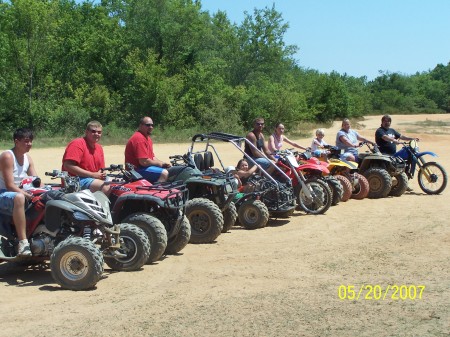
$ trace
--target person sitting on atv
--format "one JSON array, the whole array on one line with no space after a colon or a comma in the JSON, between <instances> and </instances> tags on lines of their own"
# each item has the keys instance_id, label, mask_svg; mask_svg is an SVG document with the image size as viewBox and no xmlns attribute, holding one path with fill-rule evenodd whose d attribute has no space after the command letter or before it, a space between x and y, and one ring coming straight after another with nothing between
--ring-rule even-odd
<instances>
[{"instance_id":1,"label":"person sitting on atv","mask_svg":"<svg viewBox=\"0 0 450 337\"><path fill-rule=\"evenodd\" d=\"M246 143L245 144L244 152L265 170L269 173L274 172L274 166L270 164L270 160L275 161L275 157L271 154L265 142L264 136L262 132L264 125L264 118L259 117L254 120L254 126L253 130L248 133L246 137L254 146L254 148ZM259 152L263 152L267 157L262 156L264 155Z\"/></svg>"},{"instance_id":2,"label":"person sitting on atv","mask_svg":"<svg viewBox=\"0 0 450 337\"><path fill-rule=\"evenodd\" d=\"M86 127L84 137L77 138L69 142L65 150L62 161L62 170L67 171L70 175L80 177L80 189L88 189L92 192L101 191L107 195L110 193L110 186L105 183L106 175L101 169L105 167L105 162L103 149L99 142L102 135L102 126L100 122L96 121L90 121Z\"/></svg>"},{"instance_id":3,"label":"person sitting on atv","mask_svg":"<svg viewBox=\"0 0 450 337\"><path fill-rule=\"evenodd\" d=\"M337 132L336 139L336 146L340 149L344 149L344 154L343 152L342 159L352 161L358 161L358 149L360 146L360 141L368 143L374 145L374 143L361 136L357 131L351 129L351 124L349 119L345 118L342 122L342 126L341 130Z\"/></svg>"},{"instance_id":4,"label":"person sitting on atv","mask_svg":"<svg viewBox=\"0 0 450 337\"><path fill-rule=\"evenodd\" d=\"M320 157L324 155L326 156L329 152L329 151L324 149L324 147L329 145L324 141L324 136L325 134L323 129L320 128L315 131L316 136L313 140L311 146L311 151L315 156Z\"/></svg>"},{"instance_id":5,"label":"person sitting on atv","mask_svg":"<svg viewBox=\"0 0 450 337\"><path fill-rule=\"evenodd\" d=\"M390 115L384 115L381 120L381 125L376 131L375 136L375 140L378 146L381 153L390 155L394 155L396 152L396 145L400 143L399 139L409 141L414 140L419 141L419 138L413 138L405 136L401 134L394 129L390 127L391 123L391 119Z\"/></svg>"},{"instance_id":6,"label":"person sitting on atv","mask_svg":"<svg viewBox=\"0 0 450 337\"><path fill-rule=\"evenodd\" d=\"M294 142L289 139L284 135L285 129L284 125L281 123L277 123L273 134L269 136L268 145L268 149L271 153L275 153L276 151L281 149L283 145L283 141L297 148L299 148L305 151L308 149L304 147L295 142Z\"/></svg>"},{"instance_id":7,"label":"person sitting on atv","mask_svg":"<svg viewBox=\"0 0 450 337\"><path fill-rule=\"evenodd\" d=\"M1 218L6 219L3 215L12 216L19 241L18 250L18 256L28 256L32 254L30 248L26 235L25 200L31 200L33 195L18 187L21 181L28 176L37 176L34 165L30 156L27 154L31 149L34 136L32 130L25 128L19 128L14 133L13 138L15 145L11 150L7 150L0 154L0 208Z\"/></svg>"},{"instance_id":8,"label":"person sitting on atv","mask_svg":"<svg viewBox=\"0 0 450 337\"><path fill-rule=\"evenodd\" d=\"M127 142L125 150L125 164L129 163L133 165L138 173L139 173L147 180L152 183L159 182L163 182L167 181L169 174L167 168L171 168L171 164L162 161L155 157L153 150L153 142L150 136L154 127L153 120L147 116L141 119L137 130Z\"/></svg>"}]
</instances>

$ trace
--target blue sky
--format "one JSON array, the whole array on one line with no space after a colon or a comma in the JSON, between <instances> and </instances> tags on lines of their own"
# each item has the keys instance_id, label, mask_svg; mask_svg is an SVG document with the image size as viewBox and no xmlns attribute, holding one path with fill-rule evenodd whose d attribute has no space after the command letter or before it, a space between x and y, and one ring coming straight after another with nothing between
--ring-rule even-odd
<instances>
[{"instance_id":1,"label":"blue sky","mask_svg":"<svg viewBox=\"0 0 450 337\"><path fill-rule=\"evenodd\" d=\"M203 10L214 13L220 10L225 11L231 21L240 24L244 17L244 12L253 13L254 8L262 9L273 5L290 27L285 35L285 43L299 46L299 52L294 56L301 67L327 72L335 71L357 77L364 76L371 80L378 76L380 71L396 72L408 75L430 70L440 63L446 65L450 62L450 0L444 0L278 0L201 0Z\"/></svg>"}]
</instances>

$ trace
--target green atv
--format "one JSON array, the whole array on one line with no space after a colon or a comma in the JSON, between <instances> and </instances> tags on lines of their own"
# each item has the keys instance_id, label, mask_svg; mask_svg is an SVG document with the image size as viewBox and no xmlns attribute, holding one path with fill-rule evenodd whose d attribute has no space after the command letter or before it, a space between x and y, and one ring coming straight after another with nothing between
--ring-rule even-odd
<instances>
[{"instance_id":1,"label":"green atv","mask_svg":"<svg viewBox=\"0 0 450 337\"><path fill-rule=\"evenodd\" d=\"M358 154L359 163L358 170L369 182L369 198L383 198L389 196L400 196L407 190L408 178L405 172L406 163L402 159L392 156L382 154L376 145L372 145L368 142L364 142L360 145L366 145L370 151Z\"/></svg>"},{"instance_id":2,"label":"green atv","mask_svg":"<svg viewBox=\"0 0 450 337\"><path fill-rule=\"evenodd\" d=\"M233 177L218 170L213 170L214 160L212 152L210 151L209 138L203 134L198 134L192 137L192 143L186 154L170 156L172 167L168 169L169 173L168 181L183 181L189 192L189 199L186 204L185 213L191 225L191 232L190 243L212 243L223 232L227 231L235 224L237 217L237 212L235 204L232 201L237 192ZM206 144L206 147L199 150L193 148L199 143Z\"/></svg>"}]
</instances>

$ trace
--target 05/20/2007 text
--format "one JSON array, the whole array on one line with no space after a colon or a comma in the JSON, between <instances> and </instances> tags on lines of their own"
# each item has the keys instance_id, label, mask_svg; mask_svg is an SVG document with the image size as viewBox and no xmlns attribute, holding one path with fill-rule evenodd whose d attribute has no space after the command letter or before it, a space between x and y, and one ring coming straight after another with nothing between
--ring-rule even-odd
<instances>
[{"instance_id":1,"label":"05/20/2007 text","mask_svg":"<svg viewBox=\"0 0 450 337\"><path fill-rule=\"evenodd\" d=\"M377 285L364 284L360 285L340 285L338 288L338 297L342 300L383 300L421 300L425 287L424 285L385 285L387 286Z\"/></svg>"}]
</instances>

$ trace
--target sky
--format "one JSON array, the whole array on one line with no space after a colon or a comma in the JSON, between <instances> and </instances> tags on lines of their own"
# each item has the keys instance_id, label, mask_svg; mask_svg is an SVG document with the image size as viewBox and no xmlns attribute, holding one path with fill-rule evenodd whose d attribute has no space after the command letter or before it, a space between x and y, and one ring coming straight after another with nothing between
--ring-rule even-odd
<instances>
[{"instance_id":1,"label":"sky","mask_svg":"<svg viewBox=\"0 0 450 337\"><path fill-rule=\"evenodd\" d=\"M355 77L366 76L369 81L380 75L380 71L408 75L431 70L438 64L447 65L450 61L450 0L201 0L203 10L213 14L220 10L225 12L232 23L240 24L245 17L244 12L252 14L254 9L272 8L274 4L276 10L281 13L284 22L289 24L289 28L284 37L284 42L288 45L296 45L299 49L295 57L299 66L325 73L333 71Z\"/></svg>"}]
</instances>

